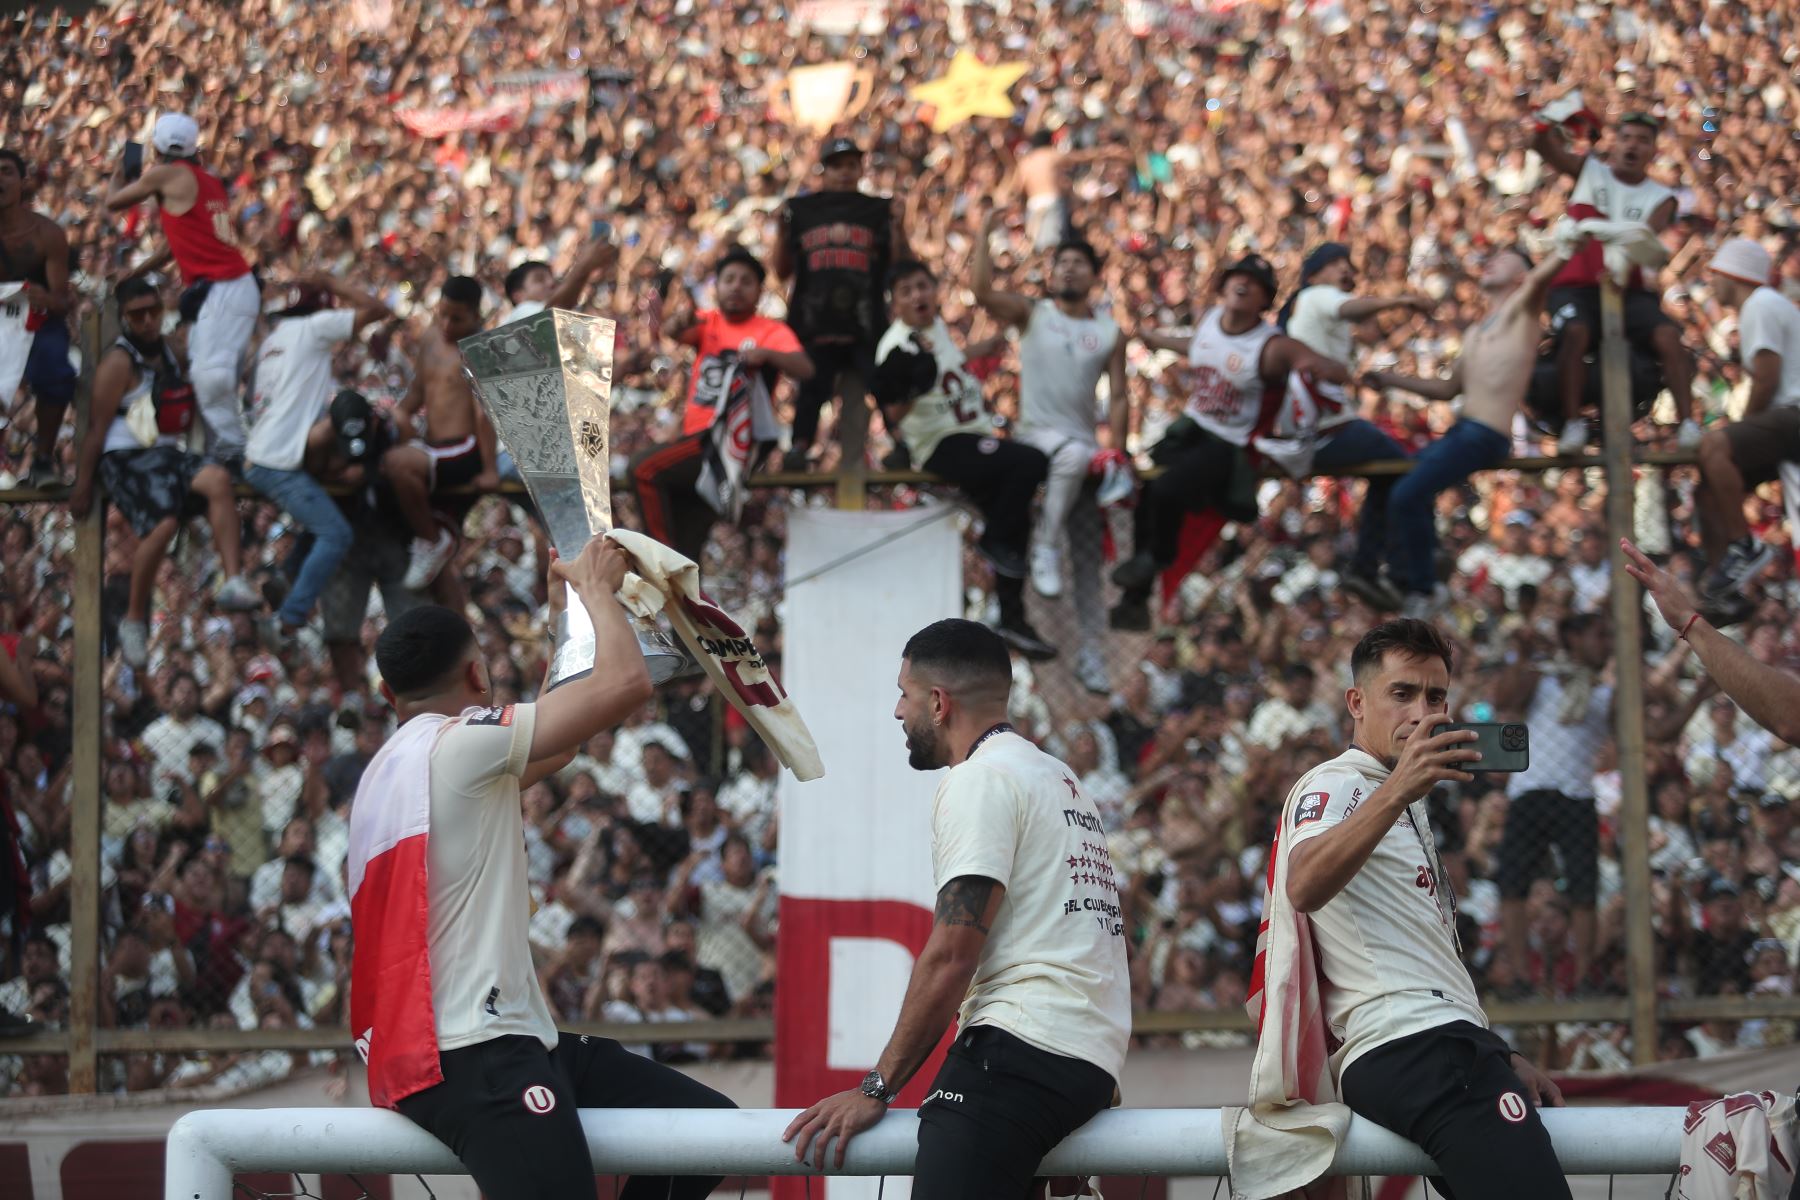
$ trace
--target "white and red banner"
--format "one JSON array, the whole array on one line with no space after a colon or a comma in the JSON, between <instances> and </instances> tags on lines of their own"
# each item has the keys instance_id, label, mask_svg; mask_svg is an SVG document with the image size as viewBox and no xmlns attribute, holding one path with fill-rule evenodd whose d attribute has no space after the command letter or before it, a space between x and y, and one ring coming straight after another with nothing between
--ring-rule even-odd
<instances>
[{"instance_id":1,"label":"white and red banner","mask_svg":"<svg viewBox=\"0 0 1800 1200\"><path fill-rule=\"evenodd\" d=\"M798 0L792 10L792 23L817 33L834 36L849 36L857 33L872 36L882 33L887 25L888 7L887 0Z\"/></svg>"},{"instance_id":2,"label":"white and red banner","mask_svg":"<svg viewBox=\"0 0 1800 1200\"><path fill-rule=\"evenodd\" d=\"M475 108L442 106L395 109L396 118L414 135L426 138L440 138L454 133L471 132L502 132L517 128L530 108L530 97L521 93L507 96Z\"/></svg>"},{"instance_id":3,"label":"white and red banner","mask_svg":"<svg viewBox=\"0 0 1800 1200\"><path fill-rule=\"evenodd\" d=\"M783 776L779 852L782 873L776 1016L776 1106L802 1108L830 1093L856 1085L877 1059L893 1027L914 959L929 936L933 904L929 836L930 804L941 774L912 770L894 711L901 651L912 634L936 620L962 613L961 541L953 509L877 512L795 509L789 517L783 680L795 696L832 698L808 707L809 727L832 773L822 782L802 787ZM880 1180L835 1178L811 1181L812 1195L847 1200L876 1197ZM941 1061L942 1046L902 1093L897 1107L918 1107ZM807 1196L804 1180L792 1179L774 1185L777 1200ZM910 1181L889 1178L884 1196L908 1196Z\"/></svg>"},{"instance_id":4,"label":"white and red banner","mask_svg":"<svg viewBox=\"0 0 1800 1200\"><path fill-rule=\"evenodd\" d=\"M579 100L590 91L589 75L585 70L533 70L502 74L494 80L495 90L504 95L526 95L534 107L554 107Z\"/></svg>"}]
</instances>

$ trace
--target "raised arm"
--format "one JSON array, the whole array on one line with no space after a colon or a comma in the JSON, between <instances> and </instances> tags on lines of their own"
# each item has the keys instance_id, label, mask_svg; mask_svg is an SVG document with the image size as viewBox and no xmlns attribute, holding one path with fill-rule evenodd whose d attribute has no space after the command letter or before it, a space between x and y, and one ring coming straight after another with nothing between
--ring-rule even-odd
<instances>
[{"instance_id":1,"label":"raised arm","mask_svg":"<svg viewBox=\"0 0 1800 1200\"><path fill-rule=\"evenodd\" d=\"M1453 366L1449 379L1429 379L1404 375L1387 371L1372 371L1363 376L1364 383L1377 388L1403 390L1432 400L1449 401L1463 393L1461 360Z\"/></svg>"},{"instance_id":2,"label":"raised arm","mask_svg":"<svg viewBox=\"0 0 1800 1200\"><path fill-rule=\"evenodd\" d=\"M1263 350L1262 374L1265 381L1278 382L1294 371L1307 372L1322 381L1345 384L1349 383L1351 378L1347 366L1315 352L1296 339L1284 335L1271 338Z\"/></svg>"},{"instance_id":3,"label":"raised arm","mask_svg":"<svg viewBox=\"0 0 1800 1200\"><path fill-rule=\"evenodd\" d=\"M1131 407L1128 384L1126 354L1128 338L1121 330L1108 362L1108 392L1107 423L1112 436L1112 449L1126 453L1129 435Z\"/></svg>"},{"instance_id":4,"label":"raised arm","mask_svg":"<svg viewBox=\"0 0 1800 1200\"><path fill-rule=\"evenodd\" d=\"M1529 146L1553 169L1572 178L1578 176L1583 168L1587 156L1576 154L1570 149L1560 126L1539 120Z\"/></svg>"},{"instance_id":5,"label":"raised arm","mask_svg":"<svg viewBox=\"0 0 1800 1200\"><path fill-rule=\"evenodd\" d=\"M1411 308L1420 313L1429 313L1433 305L1430 298L1421 294L1404 294L1391 297L1353 297L1343 302L1338 311L1338 316L1344 320L1358 322L1386 311L1402 308Z\"/></svg>"},{"instance_id":6,"label":"raised arm","mask_svg":"<svg viewBox=\"0 0 1800 1200\"><path fill-rule=\"evenodd\" d=\"M990 211L974 241L971 265L971 286L977 303L996 318L1008 324L1022 329L1031 319L1032 303L1028 297L998 290L994 286L990 242L1001 215L1000 209Z\"/></svg>"},{"instance_id":7,"label":"raised arm","mask_svg":"<svg viewBox=\"0 0 1800 1200\"><path fill-rule=\"evenodd\" d=\"M572 585L595 627L595 669L586 677L564 684L539 700L530 753L531 762L554 758L576 748L600 732L618 724L652 697L653 690L637 639L616 596L630 562L624 550L614 542L596 536L573 562L558 560L550 565L551 586Z\"/></svg>"},{"instance_id":8,"label":"raised arm","mask_svg":"<svg viewBox=\"0 0 1800 1200\"><path fill-rule=\"evenodd\" d=\"M559 281L547 300L547 308L575 309L585 294L594 275L599 271L618 260L618 249L610 241L596 240L584 252L564 278Z\"/></svg>"},{"instance_id":9,"label":"raised arm","mask_svg":"<svg viewBox=\"0 0 1800 1200\"><path fill-rule=\"evenodd\" d=\"M112 211L128 209L148 199L161 199L164 188L181 174L181 168L173 163L164 163L146 171L134 181L126 183L109 193L104 202L107 208Z\"/></svg>"}]
</instances>

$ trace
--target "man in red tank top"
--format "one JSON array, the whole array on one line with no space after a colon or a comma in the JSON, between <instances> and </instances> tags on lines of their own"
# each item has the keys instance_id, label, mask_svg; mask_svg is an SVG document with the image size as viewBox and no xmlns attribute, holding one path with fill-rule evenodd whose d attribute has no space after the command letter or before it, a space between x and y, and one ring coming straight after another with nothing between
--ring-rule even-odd
<instances>
[{"instance_id":1,"label":"man in red tank top","mask_svg":"<svg viewBox=\"0 0 1800 1200\"><path fill-rule=\"evenodd\" d=\"M241 365L260 311L260 289L247 259L234 244L229 200L223 183L195 160L199 131L194 119L180 113L164 113L155 123L152 144L163 161L132 182L119 177L106 203L111 210L125 210L152 198L157 204L168 249L139 268L142 273L173 259L187 288L204 290L188 340L189 368L205 430L207 454L231 465L241 459L246 438L238 385Z\"/></svg>"}]
</instances>

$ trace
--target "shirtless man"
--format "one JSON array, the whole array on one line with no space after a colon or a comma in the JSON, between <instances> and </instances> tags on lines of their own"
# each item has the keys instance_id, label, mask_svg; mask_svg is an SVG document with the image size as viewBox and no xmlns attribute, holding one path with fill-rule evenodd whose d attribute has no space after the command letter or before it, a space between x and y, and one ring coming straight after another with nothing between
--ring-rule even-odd
<instances>
[{"instance_id":1,"label":"shirtless man","mask_svg":"<svg viewBox=\"0 0 1800 1200\"><path fill-rule=\"evenodd\" d=\"M1476 471L1499 467L1510 455L1514 421L1529 385L1541 335L1540 320L1552 281L1583 241L1560 242L1554 255L1535 267L1520 249L1510 247L1494 250L1488 257L1478 284L1488 298L1489 314L1465 333L1463 350L1448 379L1419 379L1381 370L1364 375L1364 383L1379 388L1399 388L1438 401L1463 396L1462 414L1448 432L1419 453L1411 470L1393 487L1387 504L1391 560L1403 593L1402 616L1428 620L1443 604L1448 591L1435 580L1432 529L1437 494L1464 481Z\"/></svg>"},{"instance_id":2,"label":"shirtless man","mask_svg":"<svg viewBox=\"0 0 1800 1200\"><path fill-rule=\"evenodd\" d=\"M56 223L26 207L28 170L24 158L10 149L0 149L0 294L0 404L10 406L22 377L30 386L35 400L36 436L28 483L31 487L59 487L63 483L54 466L55 441L74 390L76 374L69 360L70 343L67 316L72 303L68 267L69 251L65 233Z\"/></svg>"},{"instance_id":3,"label":"shirtless man","mask_svg":"<svg viewBox=\"0 0 1800 1200\"><path fill-rule=\"evenodd\" d=\"M444 283L435 319L426 333L410 387L398 410L402 431L410 430L415 413L425 410L425 437L390 449L381 458L381 471L393 490L396 503L414 535L404 587L418 592L430 585L451 557L456 543L455 531L443 526L431 503L433 493L469 483L478 491L495 489L499 482L496 433L476 402L464 372L458 342L481 329L482 287L474 278L456 275Z\"/></svg>"}]
</instances>

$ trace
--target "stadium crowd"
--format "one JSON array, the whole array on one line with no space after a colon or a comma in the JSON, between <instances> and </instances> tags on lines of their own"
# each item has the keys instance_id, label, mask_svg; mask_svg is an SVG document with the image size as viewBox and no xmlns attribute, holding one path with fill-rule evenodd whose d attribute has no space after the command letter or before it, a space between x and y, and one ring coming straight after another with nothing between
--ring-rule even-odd
<instances>
[{"instance_id":1,"label":"stadium crowd","mask_svg":"<svg viewBox=\"0 0 1800 1200\"><path fill-rule=\"evenodd\" d=\"M659 333L670 276L712 304L714 263L734 244L771 259L784 199L808 186L820 135L779 117L773 96L793 66L866 58L879 80L865 108L839 125L867 154L866 189L895 197L911 251L943 280L943 320L971 342L999 331L968 290L975 239L998 206L996 272L1019 293L1042 294L1048 269L1026 209L1062 206L1102 259L1096 292L1125 330L1193 326L1225 264L1253 251L1274 261L1285 296L1319 242L1346 244L1367 292L1424 295L1365 324L1361 366L1431 378L1449 365L1479 308L1472 264L1494 247L1539 243L1569 190L1527 146L1529 111L1576 84L1607 126L1640 109L1663 126L1652 173L1677 191L1664 302L1692 350L1705 422L1736 416L1750 385L1703 263L1726 236L1763 241L1791 284L1800 165L1794 11L1778 1L1552 6L1333 0L1271 4L874 5L876 34L808 30L819 9L641 0L604 9L542 3L129 0L81 14L28 10L0 33L0 141L29 164L29 204L68 232L79 317L156 249L148 210L105 211L123 149L163 110L196 118L203 161L230 185L230 232L259 267L267 310L290 303L294 280L331 276L389 312L336 351L332 375L383 411L404 401L448 278L480 280L483 320L503 319L511 269L541 259L561 279L613 243L580 307L620 319L612 446L620 523L638 523L626 464L681 433L687 351ZM497 704L531 698L543 673L544 541L515 493L474 500L454 559L428 590L399 586L408 532L392 512L345 499L355 538L309 625L270 632L299 530L271 500L239 502L242 573L262 595L248 605L215 603L227 572L204 524L192 522L157 571L142 662L117 651L138 534L114 507L106 528L102 1016L119 1028L340 1026L350 961L345 818L361 770L390 728L368 664L381 613L431 594L468 611L488 652ZM1269 479L1255 519L1232 525L1176 590L1149 633L1108 633L1099 692L1058 663L1018 661L1015 721L1082 771L1130 878L1134 983L1142 1010L1237 1009L1246 992L1271 822L1296 760L1335 754L1346 727L1336 669L1376 612L1344 587L1360 484ZM1446 624L1460 639L1454 702L1465 720L1526 713L1560 791L1596 798L1594 842L1521 825L1503 776L1434 799L1476 982L1500 998L1617 994L1624 986L1617 759L1600 696L1609 685L1607 538L1626 533L1690 581L1702 571L1691 469L1639 473L1636 530L1607 530L1598 470L1487 473L1437 498ZM684 680L525 797L541 979L560 1019L659 1022L771 1013L777 899L775 761L702 680ZM1800 757L1708 694L1674 634L1650 623L1651 726L1673 730L1651 748L1651 841L1661 986L1668 995L1792 992L1800 953ZM15 504L0 531L0 630L15 631L40 701L0 712L0 755L26 867L32 928L0 986L0 1010L56 1024L67 1017L72 524L66 502ZM718 525L702 559L711 592L779 663L784 513L809 492L759 490L736 528ZM930 133L906 89L941 75L959 45L991 62L1026 61L1016 116ZM107 1088L249 1084L287 1074L304 1056L270 1052L237 1056L129 1056L108 1062ZM1800 663L1800 582L1785 552L1754 583L1742 634L1765 662ZM1154 445L1186 401L1176 357L1131 345L1132 449ZM0 483L77 478L77 446L65 430L49 464L34 462L36 398L26 388L6 403ZM1666 1029L1659 1056L1705 1055L1792 1038L1787 1022L1715 1022ZM1448 413L1365 386L1364 413L1410 451L1444 431ZM1623 1026L1560 1026L1556 1066L1605 1068L1629 1061ZM0 1058L0 1095L61 1091L58 1059ZM1002 352L982 386L1000 419L1017 419L1017 364ZM970 535L969 613L992 618L996 577ZM1759 493L1750 526L1766 543L1788 544L1779 501ZM760 1053L759 1048L675 1042L644 1047L667 1060ZM1063 604L1033 597L1032 615L1054 642L1073 625ZM1639 437L1673 445L1673 425L1644 422ZM829 469L836 451L822 436L809 465ZM896 488L876 502L910 505L919 489ZM872 458L894 449L877 421ZM160 284L172 327L178 287ZM1189 1046L1242 1036L1190 1032ZM762 311L783 315L773 279Z\"/></svg>"}]
</instances>

